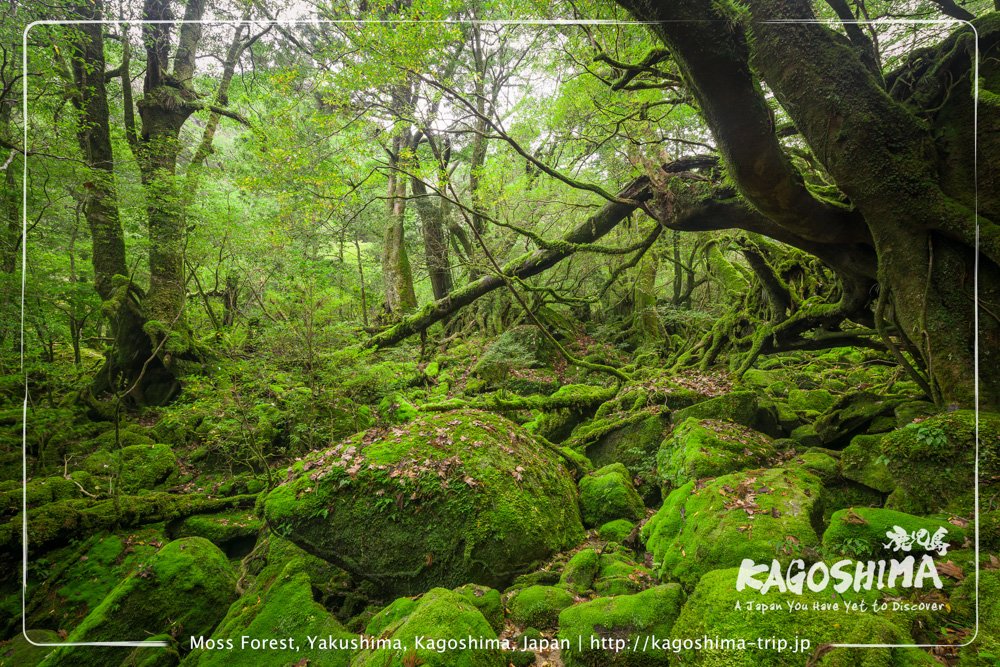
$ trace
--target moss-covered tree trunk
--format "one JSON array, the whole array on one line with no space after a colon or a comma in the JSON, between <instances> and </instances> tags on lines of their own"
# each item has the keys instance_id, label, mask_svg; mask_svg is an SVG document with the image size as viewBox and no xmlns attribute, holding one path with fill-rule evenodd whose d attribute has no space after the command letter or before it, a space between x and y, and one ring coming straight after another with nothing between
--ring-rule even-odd
<instances>
[{"instance_id":1,"label":"moss-covered tree trunk","mask_svg":"<svg viewBox=\"0 0 1000 667\"><path fill-rule=\"evenodd\" d=\"M172 377L155 357L150 341L143 329L145 321L142 311L143 293L131 281L126 259L124 236L119 217L114 174L114 165L104 73L106 68L101 24L80 24L72 35L70 62L75 88L73 99L79 114L77 138L90 174L84 185L85 199L83 209L91 236L95 288L104 303L103 308L111 329L113 342L106 355L106 361L95 378L94 389L96 393L129 391L131 400L143 401L148 390L155 385L171 385ZM79 15L86 20L99 19L102 14L102 2L80 7Z\"/></svg>"},{"instance_id":2,"label":"moss-covered tree trunk","mask_svg":"<svg viewBox=\"0 0 1000 667\"><path fill-rule=\"evenodd\" d=\"M619 0L638 18L657 22L652 29L667 44L718 143L728 171L748 206L745 214L730 208L731 226L759 232L816 254L834 268L845 282L843 302L864 305L869 261L877 267L875 275L891 306L884 314L899 335L906 339L928 377L937 402L970 405L974 402L974 354L975 184L966 165L973 164L971 82L972 30L962 29L938 47L921 55L924 65L906 72L904 91L887 91L858 46L817 22L806 0L756 0L745 15L708 0L659 3L649 0ZM980 320L981 400L986 407L1000 405L1000 322L988 315L1000 301L1000 219L989 195L979 205L981 248L979 299L987 305ZM811 193L779 142L757 75L769 86L815 155L853 205L848 209L836 206ZM978 21L982 88L997 89L1000 18L994 13ZM979 164L989 164L984 156L1000 157L998 134L981 132ZM964 132L968 141L954 140ZM865 308L854 313L865 318Z\"/></svg>"}]
</instances>

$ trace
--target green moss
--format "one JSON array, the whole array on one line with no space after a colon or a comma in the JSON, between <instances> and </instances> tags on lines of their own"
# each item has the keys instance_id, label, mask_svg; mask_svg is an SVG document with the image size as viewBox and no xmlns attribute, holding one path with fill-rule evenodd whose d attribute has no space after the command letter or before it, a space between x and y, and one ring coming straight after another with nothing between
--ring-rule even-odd
<instances>
[{"instance_id":1,"label":"green moss","mask_svg":"<svg viewBox=\"0 0 1000 667\"><path fill-rule=\"evenodd\" d=\"M787 401L790 408L795 411L800 412L812 411L810 412L820 413L824 412L831 407L835 403L836 399L830 392L824 389L805 390L797 389L793 389L789 391Z\"/></svg>"},{"instance_id":2,"label":"green moss","mask_svg":"<svg viewBox=\"0 0 1000 667\"><path fill-rule=\"evenodd\" d=\"M644 566L637 563L630 557L631 553L624 549L619 551L606 551L601 553L598 572L594 581L593 587L597 594L602 596L625 595L639 592L649 587L652 582L652 572Z\"/></svg>"},{"instance_id":3,"label":"green moss","mask_svg":"<svg viewBox=\"0 0 1000 667\"><path fill-rule=\"evenodd\" d=\"M937 416L907 426L885 435L880 444L881 454L896 485L895 489L886 502L886 507L914 514L948 511L964 515L971 515L974 484L975 432L975 411L962 410ZM979 480L991 480L1000 477L1000 414L980 411L979 420Z\"/></svg>"},{"instance_id":4,"label":"green moss","mask_svg":"<svg viewBox=\"0 0 1000 667\"><path fill-rule=\"evenodd\" d=\"M20 667L40 664L53 649L52 647L36 646L29 642L24 633L20 633L11 639L0 644L0 667ZM63 641L55 631L31 629L26 632L32 642L57 644Z\"/></svg>"},{"instance_id":5,"label":"green moss","mask_svg":"<svg viewBox=\"0 0 1000 667\"><path fill-rule=\"evenodd\" d=\"M579 483L581 512L585 526L596 526L615 519L639 520L645 516L645 508L641 499L632 485L629 473L623 464L615 463L604 467L582 478Z\"/></svg>"},{"instance_id":6,"label":"green moss","mask_svg":"<svg viewBox=\"0 0 1000 667\"><path fill-rule=\"evenodd\" d=\"M618 519L606 523L599 527L598 532L600 539L611 542L616 542L621 543L631 534L635 527L635 523L622 519Z\"/></svg>"},{"instance_id":7,"label":"green moss","mask_svg":"<svg viewBox=\"0 0 1000 667\"><path fill-rule=\"evenodd\" d=\"M495 632L500 633L504 625L504 610L502 600L499 592L491 588L474 584L467 584L453 590L462 597L470 604L479 610Z\"/></svg>"},{"instance_id":8,"label":"green moss","mask_svg":"<svg viewBox=\"0 0 1000 667\"><path fill-rule=\"evenodd\" d=\"M857 558L892 554L894 550L885 546L891 543L887 533L899 527L908 534L926 531L928 536L934 535L940 528L946 531L942 539L953 548L960 548L965 540L965 530L943 520L915 516L887 509L858 507L840 510L832 515L829 526L822 536L823 545L827 552L841 554ZM913 544L913 554L920 554L923 550L919 545Z\"/></svg>"},{"instance_id":9,"label":"green moss","mask_svg":"<svg viewBox=\"0 0 1000 667\"><path fill-rule=\"evenodd\" d=\"M825 643L914 643L908 632L891 621L886 615L873 613L869 605L866 611L845 611L844 601L830 596L827 592L814 593L805 588L804 594L780 593L774 588L764 595L754 591L736 591L737 568L710 571L699 581L672 628L671 637L680 639L706 636L747 640L744 650L718 650L684 651L677 656L681 663L709 667L771 667L806 664L807 656L757 647L756 638L806 639L811 642L810 653L815 655L816 648ZM906 667L937 664L930 655L917 649L834 649L808 663L828 667ZM778 605L777 609L762 612L747 608L749 602ZM814 610L812 604L835 602L840 605L838 610ZM800 610L790 613L785 605L790 602L806 605ZM878 597L878 592L865 594L870 598Z\"/></svg>"},{"instance_id":10,"label":"green moss","mask_svg":"<svg viewBox=\"0 0 1000 667\"><path fill-rule=\"evenodd\" d=\"M704 573L713 569L736 566L746 557L761 561L777 558L788 561L805 549L818 547L819 540L813 527L821 512L821 483L816 476L797 466L736 473L717 478L703 485L690 482L672 492L654 517L643 527L642 535L654 558L654 567L663 578L678 581L692 587Z\"/></svg>"},{"instance_id":11,"label":"green moss","mask_svg":"<svg viewBox=\"0 0 1000 667\"><path fill-rule=\"evenodd\" d=\"M83 464L85 470L93 475L106 478L120 473L119 488L124 493L134 493L141 490L149 490L168 483L180 473L176 457L168 445L158 444L129 445L119 450L107 451L103 450L96 452L85 460Z\"/></svg>"},{"instance_id":12,"label":"green moss","mask_svg":"<svg viewBox=\"0 0 1000 667\"><path fill-rule=\"evenodd\" d=\"M221 641L232 640L235 646L234 650L195 650L185 659L184 664L204 667L212 665L253 666L260 665L264 654L269 662L288 664L308 659L308 664L335 667L345 667L350 663L351 652L345 649L320 647L319 643L311 646L305 638L311 636L321 638L347 641L356 636L345 630L337 620L321 605L313 600L310 576L293 560L267 587L250 590L231 606L226 616L212 634L212 639ZM268 649L266 653L242 648L241 640L242 636L264 639L293 637L296 641L296 647Z\"/></svg>"},{"instance_id":13,"label":"green moss","mask_svg":"<svg viewBox=\"0 0 1000 667\"><path fill-rule=\"evenodd\" d=\"M569 649L561 651L565 667L597 667L616 666L641 667L667 664L670 653L660 650L631 651L630 647L637 641L639 646L644 646L649 637L667 637L680 612L684 594L677 584L665 584L636 594L600 598L567 608L560 613L558 638L569 641ZM592 644L591 639L624 640L626 649L617 651L611 648L601 648Z\"/></svg>"},{"instance_id":14,"label":"green moss","mask_svg":"<svg viewBox=\"0 0 1000 667\"><path fill-rule=\"evenodd\" d=\"M795 463L818 476L825 485L838 482L841 478L841 466L839 458L840 452L831 451L813 447L793 459Z\"/></svg>"},{"instance_id":15,"label":"green moss","mask_svg":"<svg viewBox=\"0 0 1000 667\"><path fill-rule=\"evenodd\" d=\"M404 426L359 434L335 447L304 458L289 469L287 482L270 492L262 504L270 528L306 549L377 585L388 595L416 593L437 585L455 586L470 582L502 587L521 572L529 571L549 555L577 544L584 537L577 507L575 487L559 456L506 419L476 410L424 415Z\"/></svg>"},{"instance_id":16,"label":"green moss","mask_svg":"<svg viewBox=\"0 0 1000 667\"><path fill-rule=\"evenodd\" d=\"M842 471L845 478L858 482L878 491L886 493L891 492L895 487L895 482L890 473L887 465L889 461L881 453L881 435L858 435L853 438L849 446L843 450L842 459Z\"/></svg>"},{"instance_id":17,"label":"green moss","mask_svg":"<svg viewBox=\"0 0 1000 667\"><path fill-rule=\"evenodd\" d=\"M674 423L680 423L688 418L722 420L735 422L754 430L773 436L777 436L777 419L773 411L761 403L757 394L749 391L734 391L693 405L677 411L674 415Z\"/></svg>"},{"instance_id":18,"label":"green moss","mask_svg":"<svg viewBox=\"0 0 1000 667\"><path fill-rule=\"evenodd\" d=\"M25 495L29 508L38 507L42 505L57 501L83 497L76 484L68 479L53 476L34 479L30 479L24 487L19 483L14 483L10 489L0 492L0 516L12 516L21 510Z\"/></svg>"},{"instance_id":19,"label":"green moss","mask_svg":"<svg viewBox=\"0 0 1000 667\"><path fill-rule=\"evenodd\" d=\"M252 511L238 510L215 514L201 514L188 517L181 521L173 530L173 534L177 537L199 536L208 539L220 547L236 539L252 537L258 534L264 522Z\"/></svg>"},{"instance_id":20,"label":"green moss","mask_svg":"<svg viewBox=\"0 0 1000 667\"><path fill-rule=\"evenodd\" d=\"M585 443L587 456L598 468L618 462L626 466L632 477L640 479L638 491L645 497L655 486L655 459L657 451L670 422L669 414L652 408L644 408L640 411L627 413L623 416L618 414L600 417L575 429L572 440Z\"/></svg>"},{"instance_id":21,"label":"green moss","mask_svg":"<svg viewBox=\"0 0 1000 667\"><path fill-rule=\"evenodd\" d=\"M973 631L976 625L975 614L976 599L979 600L978 634L971 644L960 649L958 665L962 667L996 667L1000 658L1000 605L996 604L1000 597L1000 570L979 570L978 595L975 577L967 577L957 588L951 598L951 603L955 608L956 612L965 618L965 626Z\"/></svg>"},{"instance_id":22,"label":"green moss","mask_svg":"<svg viewBox=\"0 0 1000 667\"><path fill-rule=\"evenodd\" d=\"M692 480L718 476L744 469L757 467L777 455L769 437L734 422L689 418L680 423L660 447L657 457L657 469L661 480L668 491Z\"/></svg>"},{"instance_id":23,"label":"green moss","mask_svg":"<svg viewBox=\"0 0 1000 667\"><path fill-rule=\"evenodd\" d=\"M427 641L472 638L495 639L496 634L479 611L465 600L463 596L450 590L435 588L424 594L410 610L382 630L378 637L399 642L399 647L388 646L359 653L352 662L352 667L407 667L411 665L423 665L427 667L506 667L506 662L500 650L495 648L437 651L431 648L417 648L414 644L414 637L422 637Z\"/></svg>"},{"instance_id":24,"label":"green moss","mask_svg":"<svg viewBox=\"0 0 1000 667\"><path fill-rule=\"evenodd\" d=\"M583 594L591 588L600 566L600 559L596 550L592 548L585 548L576 553L567 563L560 577L560 583L578 594Z\"/></svg>"},{"instance_id":25,"label":"green moss","mask_svg":"<svg viewBox=\"0 0 1000 667\"><path fill-rule=\"evenodd\" d=\"M563 588L551 586L533 586L517 591L508 602L509 614L511 620L520 626L528 626L543 629L553 628L556 624L561 611L574 603L574 596Z\"/></svg>"},{"instance_id":26,"label":"green moss","mask_svg":"<svg viewBox=\"0 0 1000 667\"><path fill-rule=\"evenodd\" d=\"M151 557L147 564L120 583L69 635L67 642L139 640L162 633L182 635L186 644L190 636L207 635L225 613L225 609L233 602L236 577L224 554L208 540L195 537L170 542ZM113 647L87 647L59 648L42 663L45 667L69 665L107 665L120 652Z\"/></svg>"},{"instance_id":27,"label":"green moss","mask_svg":"<svg viewBox=\"0 0 1000 667\"><path fill-rule=\"evenodd\" d=\"M380 636L385 630L410 614L418 605L416 598L405 597L403 598L398 598L373 616L366 626L365 633L371 636Z\"/></svg>"},{"instance_id":28,"label":"green moss","mask_svg":"<svg viewBox=\"0 0 1000 667\"><path fill-rule=\"evenodd\" d=\"M545 335L536 326L517 326L504 332L485 351L473 368L473 372L483 380L493 383L500 383L510 379L512 371L518 370L542 368L550 363L555 353L554 347Z\"/></svg>"},{"instance_id":29,"label":"green moss","mask_svg":"<svg viewBox=\"0 0 1000 667\"><path fill-rule=\"evenodd\" d=\"M877 417L891 413L900 401L869 392L859 392L842 396L827 412L814 423L815 431L821 444L825 445L838 442L851 437L865 428Z\"/></svg>"}]
</instances>

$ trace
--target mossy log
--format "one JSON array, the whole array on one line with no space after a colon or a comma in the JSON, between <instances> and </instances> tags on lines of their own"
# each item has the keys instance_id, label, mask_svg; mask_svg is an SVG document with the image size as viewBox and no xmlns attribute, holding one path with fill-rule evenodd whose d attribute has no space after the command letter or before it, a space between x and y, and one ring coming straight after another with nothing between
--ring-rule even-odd
<instances>
[{"instance_id":1,"label":"mossy log","mask_svg":"<svg viewBox=\"0 0 1000 667\"><path fill-rule=\"evenodd\" d=\"M165 493L152 493L136 496L122 496L117 499L94 501L88 499L54 502L28 511L28 528L29 546L33 548L47 548L100 531L184 518L195 514L208 513L239 507L252 506L258 497L255 493L224 498L212 498L194 494L184 495ZM0 552L11 552L21 546L23 513L19 514L0 528Z\"/></svg>"}]
</instances>

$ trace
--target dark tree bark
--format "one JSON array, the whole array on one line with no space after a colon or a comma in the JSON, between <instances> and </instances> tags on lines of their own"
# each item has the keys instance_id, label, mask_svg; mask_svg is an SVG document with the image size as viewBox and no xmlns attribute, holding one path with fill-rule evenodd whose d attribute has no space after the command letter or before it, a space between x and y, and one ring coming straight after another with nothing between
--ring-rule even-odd
<instances>
[{"instance_id":1,"label":"dark tree bark","mask_svg":"<svg viewBox=\"0 0 1000 667\"><path fill-rule=\"evenodd\" d=\"M131 400L139 402L167 400L176 390L176 381L153 353L151 342L144 331L145 319L141 308L142 292L130 280L126 259L124 237L119 219L114 176L114 165L104 73L106 69L104 52L102 24L80 24L74 32L70 61L75 87L73 101L79 113L77 137L85 162L90 170L89 179L84 185L85 195L84 212L91 234L95 288L102 300L111 326L113 342L105 363L95 379L94 392L129 390ZM102 18L102 3L98 1L79 8L81 19L90 20Z\"/></svg>"},{"instance_id":2,"label":"dark tree bark","mask_svg":"<svg viewBox=\"0 0 1000 667\"><path fill-rule=\"evenodd\" d=\"M975 184L951 165L961 156L972 164L972 142L960 147L953 137L972 125L972 116L956 110L968 104L972 31L960 28L944 45L920 55L934 63L925 73L912 73L897 101L890 96L852 43L817 22L806 0L757 0L749 5L750 19L742 22L717 3L699 0L660 3L649 0L618 0L639 19L657 22L652 28L670 50L717 141L729 173L753 212L738 202L706 201L706 208L727 208L729 215L744 218L736 227L757 231L818 255L852 283L844 292L865 305L863 277L872 273L888 293L899 331L918 352L939 403L973 404L973 254L975 212L969 204ZM780 146L755 72L768 84L818 159L853 205L851 210L833 206L812 196ZM1000 257L1000 228L988 202L980 208L982 271L990 280L979 297L992 305L1000 301L995 287ZM982 402L993 407L1000 403L1000 360L997 353L998 323L984 318L980 332ZM994 14L979 21L983 84L996 85L1000 19ZM998 157L996 133L985 137L980 127L980 164L986 154ZM948 125L927 129L952 110ZM940 75L940 64L955 64L948 76Z\"/></svg>"}]
</instances>

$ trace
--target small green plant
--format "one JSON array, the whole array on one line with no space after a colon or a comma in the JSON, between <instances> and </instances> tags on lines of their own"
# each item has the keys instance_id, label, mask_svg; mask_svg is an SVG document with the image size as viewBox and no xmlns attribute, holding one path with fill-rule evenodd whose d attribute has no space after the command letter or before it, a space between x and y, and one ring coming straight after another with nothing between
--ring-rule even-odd
<instances>
[{"instance_id":1,"label":"small green plant","mask_svg":"<svg viewBox=\"0 0 1000 667\"><path fill-rule=\"evenodd\" d=\"M918 441L928 446L938 448L942 448L946 446L948 442L947 436L944 430L939 427L929 425L911 424L909 428L916 428L915 436Z\"/></svg>"}]
</instances>

